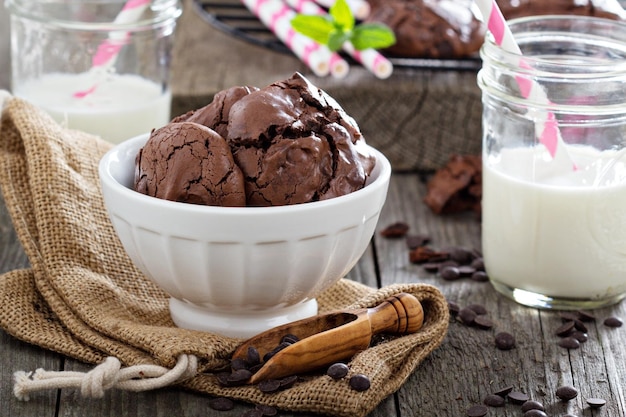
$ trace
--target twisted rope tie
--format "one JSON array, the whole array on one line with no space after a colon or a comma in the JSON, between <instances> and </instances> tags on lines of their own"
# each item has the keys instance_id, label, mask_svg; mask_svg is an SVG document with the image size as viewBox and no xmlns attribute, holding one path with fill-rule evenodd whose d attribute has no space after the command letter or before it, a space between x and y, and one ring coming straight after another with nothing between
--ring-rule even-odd
<instances>
[{"instance_id":1,"label":"twisted rope tie","mask_svg":"<svg viewBox=\"0 0 626 417\"><path fill-rule=\"evenodd\" d=\"M19 400L28 401L30 393L43 390L70 388L80 388L81 396L95 398L103 398L105 391L113 388L136 392L156 389L172 385L193 376L197 373L197 356L183 354L178 357L176 365L171 369L156 365L138 365L122 368L119 360L114 357L109 357L103 362L88 372L58 371L46 371L40 368L33 372L18 371L14 373L14 394Z\"/></svg>"}]
</instances>

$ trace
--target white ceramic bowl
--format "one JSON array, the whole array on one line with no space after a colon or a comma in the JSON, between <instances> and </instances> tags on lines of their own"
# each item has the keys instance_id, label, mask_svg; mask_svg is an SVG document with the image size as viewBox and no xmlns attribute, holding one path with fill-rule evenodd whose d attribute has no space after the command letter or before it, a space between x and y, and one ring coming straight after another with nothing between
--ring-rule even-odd
<instances>
[{"instance_id":1,"label":"white ceramic bowl","mask_svg":"<svg viewBox=\"0 0 626 417\"><path fill-rule=\"evenodd\" d=\"M105 205L114 227L127 253L139 269L170 295L170 310L173 320L179 327L215 332L229 336L246 338L275 326L317 314L315 297L347 274L357 262L369 244L386 197L391 171L390 162L379 152L372 149L378 160L366 187L347 195L323 201L288 206L266 207L224 207L204 206L168 201L144 195L133 190L136 154L150 136L146 134L128 140L114 147L100 160L99 171Z\"/></svg>"}]
</instances>

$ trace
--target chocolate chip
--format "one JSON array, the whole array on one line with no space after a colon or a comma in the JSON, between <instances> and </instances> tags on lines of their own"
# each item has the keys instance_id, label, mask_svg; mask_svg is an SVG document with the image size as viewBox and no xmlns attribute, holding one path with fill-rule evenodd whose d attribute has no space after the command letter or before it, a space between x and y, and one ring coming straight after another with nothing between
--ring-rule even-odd
<instances>
[{"instance_id":1,"label":"chocolate chip","mask_svg":"<svg viewBox=\"0 0 626 417\"><path fill-rule=\"evenodd\" d=\"M440 274L443 279L449 281L458 280L461 276L460 272L458 267L452 266L447 266L440 270Z\"/></svg>"},{"instance_id":2,"label":"chocolate chip","mask_svg":"<svg viewBox=\"0 0 626 417\"><path fill-rule=\"evenodd\" d=\"M275 407L267 405L257 404L255 407L256 410L261 411L262 415L270 417L270 416L274 416L278 414L278 410Z\"/></svg>"},{"instance_id":3,"label":"chocolate chip","mask_svg":"<svg viewBox=\"0 0 626 417\"><path fill-rule=\"evenodd\" d=\"M588 312L584 311L577 311L579 319L580 320L584 322L588 322L595 321L596 319L596 317L592 314Z\"/></svg>"},{"instance_id":4,"label":"chocolate chip","mask_svg":"<svg viewBox=\"0 0 626 417\"><path fill-rule=\"evenodd\" d=\"M581 343L588 341L588 334L580 331L575 331L570 334L570 337L572 337L579 341Z\"/></svg>"},{"instance_id":5,"label":"chocolate chip","mask_svg":"<svg viewBox=\"0 0 626 417\"><path fill-rule=\"evenodd\" d=\"M477 327L481 329L487 330L492 328L494 324L492 320L487 317L482 315L478 315L474 320L473 324Z\"/></svg>"},{"instance_id":6,"label":"chocolate chip","mask_svg":"<svg viewBox=\"0 0 626 417\"><path fill-rule=\"evenodd\" d=\"M470 264L474 257L471 251L468 250L461 247L453 247L448 250L451 259L457 262L462 265Z\"/></svg>"},{"instance_id":7,"label":"chocolate chip","mask_svg":"<svg viewBox=\"0 0 626 417\"><path fill-rule=\"evenodd\" d=\"M417 235L407 235L405 240L408 248L410 249L414 249L421 246L424 246L429 243L431 239L428 235L419 234Z\"/></svg>"},{"instance_id":8,"label":"chocolate chip","mask_svg":"<svg viewBox=\"0 0 626 417\"><path fill-rule=\"evenodd\" d=\"M349 370L349 368L346 364L342 363L336 363L329 366L326 373L329 376L334 379L340 379L344 377L348 374Z\"/></svg>"},{"instance_id":9,"label":"chocolate chip","mask_svg":"<svg viewBox=\"0 0 626 417\"><path fill-rule=\"evenodd\" d=\"M490 407L503 407L505 404L505 399L501 396L494 394L488 394L483 400L484 404Z\"/></svg>"},{"instance_id":10,"label":"chocolate chip","mask_svg":"<svg viewBox=\"0 0 626 417\"><path fill-rule=\"evenodd\" d=\"M561 319L563 322L574 321L578 319L579 319L579 314L574 312L562 312L558 315L562 318Z\"/></svg>"},{"instance_id":11,"label":"chocolate chip","mask_svg":"<svg viewBox=\"0 0 626 417\"><path fill-rule=\"evenodd\" d=\"M473 267L465 265L463 265L458 267L459 272L461 277L471 277L476 271Z\"/></svg>"},{"instance_id":12,"label":"chocolate chip","mask_svg":"<svg viewBox=\"0 0 626 417\"><path fill-rule=\"evenodd\" d=\"M473 273L471 277L471 280L478 282L485 282L489 280L489 279L487 275L484 271L477 271Z\"/></svg>"},{"instance_id":13,"label":"chocolate chip","mask_svg":"<svg viewBox=\"0 0 626 417\"><path fill-rule=\"evenodd\" d=\"M544 411L535 409L533 409L528 411L523 414L523 417L548 417L548 416Z\"/></svg>"},{"instance_id":14,"label":"chocolate chip","mask_svg":"<svg viewBox=\"0 0 626 417\"><path fill-rule=\"evenodd\" d=\"M487 314L487 310L483 305L479 304L471 304L466 307L472 310L478 315L483 315Z\"/></svg>"},{"instance_id":15,"label":"chocolate chip","mask_svg":"<svg viewBox=\"0 0 626 417\"><path fill-rule=\"evenodd\" d=\"M511 391L507 396L508 400L513 403L516 404L522 404L529 400L529 396L527 394L517 391Z\"/></svg>"},{"instance_id":16,"label":"chocolate chip","mask_svg":"<svg viewBox=\"0 0 626 417\"><path fill-rule=\"evenodd\" d=\"M499 389L493 393L504 398L511 392L513 391L513 386L506 386L506 387Z\"/></svg>"},{"instance_id":17,"label":"chocolate chip","mask_svg":"<svg viewBox=\"0 0 626 417\"><path fill-rule=\"evenodd\" d=\"M264 393L273 393L278 391L281 387L281 381L279 380L273 379L270 379L259 382L258 387L259 390Z\"/></svg>"},{"instance_id":18,"label":"chocolate chip","mask_svg":"<svg viewBox=\"0 0 626 417\"><path fill-rule=\"evenodd\" d=\"M281 343L284 343L293 344L299 341L300 339L296 336L292 334L286 334L288 335L284 335L281 339Z\"/></svg>"},{"instance_id":19,"label":"chocolate chip","mask_svg":"<svg viewBox=\"0 0 626 417\"><path fill-rule=\"evenodd\" d=\"M448 308L451 315L455 316L459 313L460 309L460 307L457 303L450 301L448 301Z\"/></svg>"},{"instance_id":20,"label":"chocolate chip","mask_svg":"<svg viewBox=\"0 0 626 417\"><path fill-rule=\"evenodd\" d=\"M555 330L555 334L558 336L563 337L567 336L573 330L575 326L574 320L570 320L565 322Z\"/></svg>"},{"instance_id":21,"label":"chocolate chip","mask_svg":"<svg viewBox=\"0 0 626 417\"><path fill-rule=\"evenodd\" d=\"M567 386L561 386L557 388L556 392L556 396L562 400L563 401L568 401L577 397L578 393L578 392L575 387Z\"/></svg>"},{"instance_id":22,"label":"chocolate chip","mask_svg":"<svg viewBox=\"0 0 626 417\"><path fill-rule=\"evenodd\" d=\"M425 271L430 272L432 273L437 272L440 270L440 263L428 262L430 263L426 263L422 264L422 268L423 267Z\"/></svg>"},{"instance_id":23,"label":"chocolate chip","mask_svg":"<svg viewBox=\"0 0 626 417\"><path fill-rule=\"evenodd\" d=\"M368 390L371 384L369 379L366 375L360 374L356 374L349 378L349 384L352 389L359 392Z\"/></svg>"},{"instance_id":24,"label":"chocolate chip","mask_svg":"<svg viewBox=\"0 0 626 417\"><path fill-rule=\"evenodd\" d=\"M532 400L528 400L522 404L521 409L522 412L526 412L530 410L536 410L545 411L543 404L537 401Z\"/></svg>"},{"instance_id":25,"label":"chocolate chip","mask_svg":"<svg viewBox=\"0 0 626 417\"><path fill-rule=\"evenodd\" d=\"M229 398L223 397L219 397L209 400L209 407L214 410L219 411L228 411L233 409L234 407L234 401L230 400Z\"/></svg>"},{"instance_id":26,"label":"chocolate chip","mask_svg":"<svg viewBox=\"0 0 626 417\"><path fill-rule=\"evenodd\" d=\"M488 407L484 405L480 404L479 405L475 405L471 407L467 410L467 416L470 417L481 417L485 416L488 412Z\"/></svg>"},{"instance_id":27,"label":"chocolate chip","mask_svg":"<svg viewBox=\"0 0 626 417\"><path fill-rule=\"evenodd\" d=\"M241 384L241 385L245 384L252 375L252 372L247 369L240 369L233 371L227 378L228 382L232 384L237 385Z\"/></svg>"},{"instance_id":28,"label":"chocolate chip","mask_svg":"<svg viewBox=\"0 0 626 417\"><path fill-rule=\"evenodd\" d=\"M495 344L498 349L503 350L509 350L514 348L516 344L515 337L511 334L507 332L500 332L495 335Z\"/></svg>"},{"instance_id":29,"label":"chocolate chip","mask_svg":"<svg viewBox=\"0 0 626 417\"><path fill-rule=\"evenodd\" d=\"M580 320L575 320L574 323L574 327L578 330L587 333L588 331L588 330L584 323Z\"/></svg>"},{"instance_id":30,"label":"chocolate chip","mask_svg":"<svg viewBox=\"0 0 626 417\"><path fill-rule=\"evenodd\" d=\"M607 402L603 399L599 398L587 398L586 401L588 405L592 408L598 408L603 407L606 403Z\"/></svg>"},{"instance_id":31,"label":"chocolate chip","mask_svg":"<svg viewBox=\"0 0 626 417\"><path fill-rule=\"evenodd\" d=\"M620 318L616 317L609 317L604 320L604 325L608 327L617 328L622 326L623 325L623 321Z\"/></svg>"},{"instance_id":32,"label":"chocolate chip","mask_svg":"<svg viewBox=\"0 0 626 417\"><path fill-rule=\"evenodd\" d=\"M231 369L234 371L242 369L247 369L248 367L247 363L246 362L243 358L233 358L231 362Z\"/></svg>"},{"instance_id":33,"label":"chocolate chip","mask_svg":"<svg viewBox=\"0 0 626 417\"><path fill-rule=\"evenodd\" d=\"M485 268L483 258L479 257L477 258L475 258L470 264L470 266L474 268L477 271L484 272L485 270Z\"/></svg>"},{"instance_id":34,"label":"chocolate chip","mask_svg":"<svg viewBox=\"0 0 626 417\"><path fill-rule=\"evenodd\" d=\"M384 228L380 233L383 237L392 238L399 238L405 236L409 229L409 224L402 222L397 222L392 224L391 224Z\"/></svg>"},{"instance_id":35,"label":"chocolate chip","mask_svg":"<svg viewBox=\"0 0 626 417\"><path fill-rule=\"evenodd\" d=\"M280 388L283 389L287 389L293 386L298 380L298 376L294 375L290 376L288 376L283 378L279 381L280 383Z\"/></svg>"},{"instance_id":36,"label":"chocolate chip","mask_svg":"<svg viewBox=\"0 0 626 417\"><path fill-rule=\"evenodd\" d=\"M468 325L472 325L474 321L477 316L476 312L466 307L460 310L458 314L458 318L465 324Z\"/></svg>"},{"instance_id":37,"label":"chocolate chip","mask_svg":"<svg viewBox=\"0 0 626 417\"><path fill-rule=\"evenodd\" d=\"M244 412L241 416L242 417L263 417L263 415L262 411L256 409L252 409Z\"/></svg>"},{"instance_id":38,"label":"chocolate chip","mask_svg":"<svg viewBox=\"0 0 626 417\"><path fill-rule=\"evenodd\" d=\"M411 263L420 264L428 262L442 262L448 259L449 257L448 253L443 252L439 252L425 246L421 246L409 251L409 259Z\"/></svg>"},{"instance_id":39,"label":"chocolate chip","mask_svg":"<svg viewBox=\"0 0 626 417\"><path fill-rule=\"evenodd\" d=\"M261 360L260 354L259 353L257 349L253 346L249 346L247 350L247 354L246 359L247 365L250 367L260 364Z\"/></svg>"},{"instance_id":40,"label":"chocolate chip","mask_svg":"<svg viewBox=\"0 0 626 417\"><path fill-rule=\"evenodd\" d=\"M580 343L576 338L569 336L560 340L558 344L561 347L568 349L577 349L580 347Z\"/></svg>"}]
</instances>

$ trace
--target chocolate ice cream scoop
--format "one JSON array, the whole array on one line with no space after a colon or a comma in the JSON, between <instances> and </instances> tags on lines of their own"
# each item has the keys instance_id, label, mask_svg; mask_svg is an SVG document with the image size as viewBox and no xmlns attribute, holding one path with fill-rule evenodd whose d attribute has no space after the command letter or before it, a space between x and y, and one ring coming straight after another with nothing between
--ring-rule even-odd
<instances>
[{"instance_id":1,"label":"chocolate ice cream scoop","mask_svg":"<svg viewBox=\"0 0 626 417\"><path fill-rule=\"evenodd\" d=\"M191 122L169 124L152 132L149 139L137 155L135 177L135 190L144 194L168 200L188 203L219 206L245 206L244 180L241 171L235 163L227 143L220 135L208 127Z\"/></svg>"},{"instance_id":2,"label":"chocolate ice cream scoop","mask_svg":"<svg viewBox=\"0 0 626 417\"><path fill-rule=\"evenodd\" d=\"M362 188L374 165L374 158L363 148L365 143L356 124L330 96L314 86L298 73L290 78L244 96L232 106L229 113L226 139L230 145L236 162L243 172L246 182L247 205L264 206L294 204L322 200L346 194Z\"/></svg>"}]
</instances>

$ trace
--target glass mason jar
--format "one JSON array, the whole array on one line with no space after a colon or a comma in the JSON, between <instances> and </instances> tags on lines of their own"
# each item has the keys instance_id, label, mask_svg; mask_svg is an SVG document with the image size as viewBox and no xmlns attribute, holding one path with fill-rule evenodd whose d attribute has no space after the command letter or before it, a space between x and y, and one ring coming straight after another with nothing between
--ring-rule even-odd
<instances>
[{"instance_id":1,"label":"glass mason jar","mask_svg":"<svg viewBox=\"0 0 626 417\"><path fill-rule=\"evenodd\" d=\"M6 0L11 22L12 91L14 95L25 99L49 112L57 121L70 127L99 135L105 139L116 143L163 125L170 120L171 95L169 85L170 61L176 22L183 10L179 0Z\"/></svg>"},{"instance_id":2,"label":"glass mason jar","mask_svg":"<svg viewBox=\"0 0 626 417\"><path fill-rule=\"evenodd\" d=\"M477 77L483 96L483 179L482 244L486 270L494 287L500 292L522 304L542 308L569 309L594 308L615 303L626 296L626 24L605 19L573 16L546 16L517 19L508 23L522 51L522 56L505 51L488 35L481 51L483 66Z\"/></svg>"}]
</instances>

